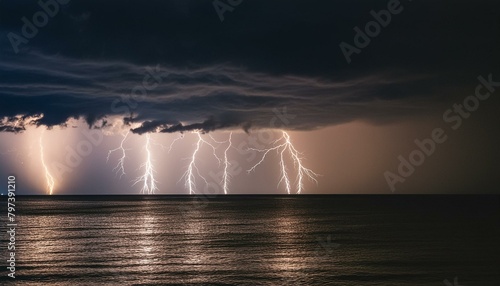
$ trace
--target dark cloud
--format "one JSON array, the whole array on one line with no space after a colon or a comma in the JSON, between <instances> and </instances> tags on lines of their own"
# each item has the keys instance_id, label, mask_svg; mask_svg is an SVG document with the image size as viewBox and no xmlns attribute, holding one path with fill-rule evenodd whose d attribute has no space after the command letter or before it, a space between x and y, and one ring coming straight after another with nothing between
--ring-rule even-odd
<instances>
[{"instance_id":1,"label":"dark cloud","mask_svg":"<svg viewBox=\"0 0 500 286\"><path fill-rule=\"evenodd\" d=\"M158 66L158 73L151 76L148 72L153 67L139 66L123 63L83 61L54 56L50 57L35 54L23 56L34 64L29 65L6 61L0 64L0 73L12 72L26 75L25 81L1 81L2 99L5 103L0 108L0 115L8 117L23 115L42 115L30 124L51 126L65 124L70 118L84 118L89 125L102 124L101 119L118 115L127 123L141 123L140 127L132 130L137 133L154 132L180 132L198 130L206 132L228 128L258 128L281 127L289 129L309 129L361 119L377 122L395 119L417 113L424 106L409 106L406 101L416 96L415 92L408 92L389 97L390 92L397 93L397 89L417 84L430 76L383 74L364 76L344 81L337 81L303 76L273 75L220 65L193 69L181 69ZM277 118L285 106L287 113L296 119L272 125L273 118ZM144 88L143 80L148 77L147 86L152 85L149 89ZM14 121L4 121L3 126L12 126ZM61 64L56 72L51 68L56 63ZM154 82L154 75L161 75L158 82ZM19 131L19 130L5 127L5 131ZM438 87L426 87L430 90Z\"/></svg>"},{"instance_id":2,"label":"dark cloud","mask_svg":"<svg viewBox=\"0 0 500 286\"><path fill-rule=\"evenodd\" d=\"M20 132L26 129L22 128L24 127L19 127L4 125L5 126L0 126L0 132L13 132L15 133Z\"/></svg>"},{"instance_id":3,"label":"dark cloud","mask_svg":"<svg viewBox=\"0 0 500 286\"><path fill-rule=\"evenodd\" d=\"M22 36L22 16L32 20L32 15L41 9L36 2L0 2L1 29L0 98L0 131L21 132L26 124L53 126L64 125L70 118L82 118L91 126L105 129L112 115L121 118L125 124L140 124L132 130L137 133L158 132L210 131L229 128L267 128L275 126L290 129L309 130L356 120L384 123L424 113L462 89L474 87L477 75L499 72L500 4L496 1L475 1L473 14L470 1L402 1L403 12L393 16L390 24L348 64L338 45L343 41L353 44L354 26L363 27L371 19L370 10L386 9L387 1L246 1L231 12L226 13L224 22L220 22L211 1L73 1L59 7L59 12L26 43L19 44L19 53L15 54L7 35L12 32ZM293 120L273 121L284 107ZM21 120L4 120L21 115Z\"/></svg>"}]
</instances>

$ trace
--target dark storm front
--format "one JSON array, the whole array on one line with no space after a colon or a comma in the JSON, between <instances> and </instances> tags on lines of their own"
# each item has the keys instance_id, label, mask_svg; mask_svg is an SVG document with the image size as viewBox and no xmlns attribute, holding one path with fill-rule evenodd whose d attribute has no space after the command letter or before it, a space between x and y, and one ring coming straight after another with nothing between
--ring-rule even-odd
<instances>
[{"instance_id":1,"label":"dark storm front","mask_svg":"<svg viewBox=\"0 0 500 286\"><path fill-rule=\"evenodd\" d=\"M22 196L17 202L17 222L19 226L16 241L16 282L26 285L98 285L103 283L129 285L135 284L238 285L446 285L499 285L499 250L498 246L499 196L227 196L214 198L207 201L185 196ZM9 281L7 275L3 275L1 281ZM4 232L3 245L7 243Z\"/></svg>"}]
</instances>

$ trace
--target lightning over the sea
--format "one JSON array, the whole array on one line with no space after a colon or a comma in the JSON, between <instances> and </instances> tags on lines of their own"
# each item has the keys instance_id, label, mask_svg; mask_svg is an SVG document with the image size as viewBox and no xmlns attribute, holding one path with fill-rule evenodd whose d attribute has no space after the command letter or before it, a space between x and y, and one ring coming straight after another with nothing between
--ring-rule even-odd
<instances>
[{"instance_id":1,"label":"lightning over the sea","mask_svg":"<svg viewBox=\"0 0 500 286\"><path fill-rule=\"evenodd\" d=\"M208 181L200 173L198 168L196 164L197 155L202 145L205 144L209 146L213 149L213 154L220 166L221 161L219 157L217 156L216 152L216 148L210 143L203 139L200 132L194 132L198 137L195 149L193 153L187 170L182 178L185 178L185 185L186 189L188 189L190 194L196 194L197 190L196 183L196 179L195 172L208 186Z\"/></svg>"},{"instance_id":2,"label":"lightning over the sea","mask_svg":"<svg viewBox=\"0 0 500 286\"><path fill-rule=\"evenodd\" d=\"M39 139L40 152L41 156L41 162L44 169L46 181L47 186L46 187L47 191L51 196L52 194L55 186L55 182L53 177L50 173L47 166L45 160L44 151L43 140L42 142L43 132Z\"/></svg>"},{"instance_id":3,"label":"lightning over the sea","mask_svg":"<svg viewBox=\"0 0 500 286\"><path fill-rule=\"evenodd\" d=\"M284 184L288 194L291 194L292 190L292 186L285 159L285 152L288 151L293 161L294 165L297 170L297 175L295 189L296 187L296 193L300 194L304 188L304 184L303 181L304 177L308 177L311 180L317 183L316 177L319 176L315 172L305 167L302 162L301 154L296 150L291 141L290 137L288 133L282 130L282 137L281 137L273 143L276 146L266 149L260 149L250 148L248 149L263 153L263 155L260 161L247 171L249 173L255 170L258 166L262 164L269 152L276 151L280 153L280 161L281 177L278 185L284 182Z\"/></svg>"},{"instance_id":4,"label":"lightning over the sea","mask_svg":"<svg viewBox=\"0 0 500 286\"><path fill-rule=\"evenodd\" d=\"M154 194L158 190L157 186L157 182L154 177L156 171L155 171L152 163L151 144L151 139L150 134L146 134L146 142L145 149L147 154L145 163L140 166L145 169L144 175L143 175L136 180L133 185L135 185L141 182L143 183L142 190L141 188L141 193L146 194Z\"/></svg>"},{"instance_id":5,"label":"lightning over the sea","mask_svg":"<svg viewBox=\"0 0 500 286\"><path fill-rule=\"evenodd\" d=\"M203 186L208 188L212 185L208 180L209 176L205 172L207 166L201 157L206 155L213 156L219 166L212 166L209 177L214 178L213 170L218 169L216 183L224 194L229 194L232 181L231 170L233 168L230 158L234 143L233 132L226 132L226 140L221 140L209 134L205 134L201 131L192 131L195 139L194 149L188 159L188 165L180 180L183 181L185 189L190 195L203 193ZM248 174L252 172L265 162L272 152L276 151L276 157L279 161L279 167L280 175L277 187L283 186L288 194L296 193L301 194L305 187L305 178L317 183L318 174L304 166L304 159L299 151L294 146L289 134L285 131L279 131L281 136L267 147L247 148L262 154L257 163L247 170ZM141 175L132 181L132 186L140 184L140 194L154 194L159 190L157 178L157 171L154 165L154 154L155 145L159 145L170 153L177 141L185 138L183 133L170 142L170 147L157 143L151 134L145 134L145 139L143 149L145 156L143 163L139 167ZM130 147L126 148L130 140L131 132L122 133L119 145L108 151L106 162L116 159L116 165L114 164L113 172L121 178L128 175L125 169L125 163L129 158ZM46 188L48 195L54 192L56 183L55 178L50 172L46 160L46 152L43 140L43 131L39 139L40 158L45 174ZM203 154L207 150L203 150L204 145L211 150L210 154Z\"/></svg>"},{"instance_id":6,"label":"lightning over the sea","mask_svg":"<svg viewBox=\"0 0 500 286\"><path fill-rule=\"evenodd\" d=\"M115 171L117 175L120 173L120 178L124 175L126 175L125 171L124 164L126 157L126 150L128 150L124 148L124 143L126 140L129 134L129 132L127 132L123 137L122 142L121 140L120 146L114 149L109 151L108 154L106 162L108 162L110 158L111 154L117 151L121 151L121 156L117 164L113 170L114 171Z\"/></svg>"}]
</instances>

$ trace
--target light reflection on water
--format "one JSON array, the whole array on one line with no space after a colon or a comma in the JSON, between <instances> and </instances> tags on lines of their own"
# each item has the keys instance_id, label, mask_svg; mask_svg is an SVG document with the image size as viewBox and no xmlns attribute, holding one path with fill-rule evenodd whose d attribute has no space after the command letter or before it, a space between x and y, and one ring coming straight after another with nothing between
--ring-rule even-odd
<instances>
[{"instance_id":1,"label":"light reflection on water","mask_svg":"<svg viewBox=\"0 0 500 286\"><path fill-rule=\"evenodd\" d=\"M484 285L497 285L489 281L499 276L492 270L492 262L498 260L486 247L496 247L495 236L486 236L475 228L485 231L490 221L483 219L483 225L474 220L468 226L458 210L456 219L450 218L450 210L443 211L438 206L426 209L425 215L433 214L432 219L424 220L418 209L410 210L388 203L366 208L362 203L340 197L301 198L273 197L217 198L198 208L188 209L192 202L190 198L150 198L138 196L100 199L92 197L74 199L26 197L19 204L17 260L19 264L16 281L23 285L93 285L174 284L263 285L415 285L423 282L436 286L446 277L463 276L480 281ZM327 249L329 243L319 244L330 235L338 247ZM461 241L450 243L449 231L461 237ZM481 239L481 245L471 242Z\"/></svg>"}]
</instances>

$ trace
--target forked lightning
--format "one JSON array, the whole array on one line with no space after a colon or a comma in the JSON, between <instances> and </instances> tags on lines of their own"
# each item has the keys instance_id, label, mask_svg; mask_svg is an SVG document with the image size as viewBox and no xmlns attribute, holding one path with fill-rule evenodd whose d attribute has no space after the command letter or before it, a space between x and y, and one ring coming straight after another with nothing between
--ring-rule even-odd
<instances>
[{"instance_id":1,"label":"forked lightning","mask_svg":"<svg viewBox=\"0 0 500 286\"><path fill-rule=\"evenodd\" d=\"M305 176L311 180L317 183L316 177L319 175L309 169L304 167L300 153L296 150L291 141L288 133L282 130L282 136L272 144L276 146L266 149L260 149L250 148L248 149L263 153L263 155L260 161L247 171L249 173L253 171L260 165L263 163L267 155L272 151L276 151L280 153L280 162L281 176L278 185L283 182L288 194L291 194L292 190L292 186L287 167L285 159L285 152L288 151L294 163L295 168L297 169L296 188L296 193L300 194L304 188L303 180Z\"/></svg>"},{"instance_id":2,"label":"forked lightning","mask_svg":"<svg viewBox=\"0 0 500 286\"><path fill-rule=\"evenodd\" d=\"M153 167L151 149L151 139L150 134L146 134L146 143L145 147L146 153L146 162L140 166L145 169L145 173L135 181L133 185L135 185L141 182L144 184L141 189L141 193L146 194L154 194L158 190L157 186L157 182L154 177L156 172Z\"/></svg>"},{"instance_id":3,"label":"forked lightning","mask_svg":"<svg viewBox=\"0 0 500 286\"><path fill-rule=\"evenodd\" d=\"M115 171L117 175L120 173L120 178L124 175L126 175L124 165L126 157L126 150L128 150L124 148L124 143L126 140L129 134L129 132L127 132L123 137L122 142L121 140L120 146L114 149L109 151L108 154L106 162L108 162L110 158L111 154L117 151L121 151L122 156L120 158L117 164L113 170L114 171Z\"/></svg>"},{"instance_id":4,"label":"forked lightning","mask_svg":"<svg viewBox=\"0 0 500 286\"><path fill-rule=\"evenodd\" d=\"M196 165L197 155L202 145L205 144L212 148L214 157L215 157L220 165L221 161L219 157L217 156L216 151L216 147L210 143L203 139L200 132L196 131L195 134L197 134L198 139L196 145L195 150L194 150L187 170L181 179L184 178L185 180L185 185L186 189L188 189L190 194L197 194L196 179L195 172L208 186L208 182L205 177L201 175L197 166Z\"/></svg>"}]
</instances>

